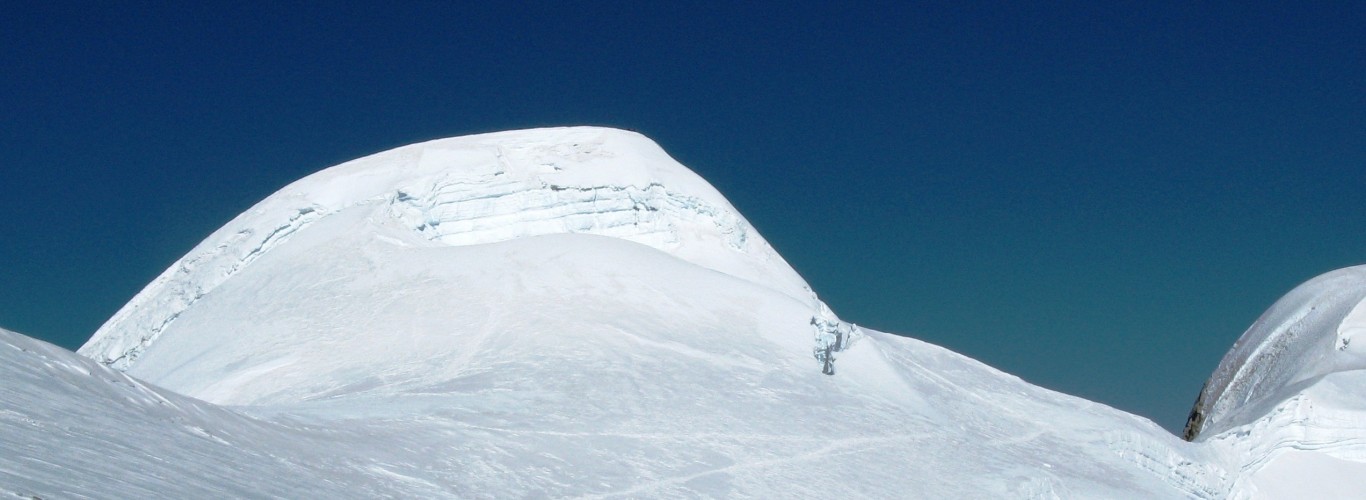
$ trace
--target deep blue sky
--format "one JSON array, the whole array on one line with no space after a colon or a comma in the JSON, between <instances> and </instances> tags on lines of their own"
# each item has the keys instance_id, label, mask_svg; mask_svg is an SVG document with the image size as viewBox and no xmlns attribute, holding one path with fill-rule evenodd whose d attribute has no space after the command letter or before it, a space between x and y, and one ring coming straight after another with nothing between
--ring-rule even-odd
<instances>
[{"instance_id":1,"label":"deep blue sky","mask_svg":"<svg viewBox=\"0 0 1366 500\"><path fill-rule=\"evenodd\" d=\"M1179 428L1200 386L1238 335L1278 296L1317 274L1366 261L1366 5L1268 6L1092 2L1035 6L888 4L817 6L668 2L598 4L417 2L404 6L310 2L299 5L146 6L17 2L0 17L0 326L74 349L133 294L211 232L279 187L329 165L408 143L446 136L548 125L595 124L640 130L718 187L846 320L940 344L1038 384L1144 415L1171 429Z\"/></svg>"}]
</instances>

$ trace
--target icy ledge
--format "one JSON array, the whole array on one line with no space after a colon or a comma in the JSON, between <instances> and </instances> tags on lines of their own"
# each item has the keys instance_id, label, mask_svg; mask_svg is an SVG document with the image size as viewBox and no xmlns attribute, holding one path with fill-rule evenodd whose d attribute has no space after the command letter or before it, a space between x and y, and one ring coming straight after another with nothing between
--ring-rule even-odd
<instances>
[{"instance_id":1,"label":"icy ledge","mask_svg":"<svg viewBox=\"0 0 1366 500\"><path fill-rule=\"evenodd\" d=\"M799 300L811 300L810 288L720 193L645 137L632 132L594 127L573 127L504 132L437 140L394 149L329 168L287 186L228 223L168 269L105 323L78 352L124 371L192 305L257 260L322 219L349 210L373 210L371 217L389 218L434 245L476 245L549 234L578 233L609 236L647 245L699 266L754 282Z\"/></svg>"}]
</instances>

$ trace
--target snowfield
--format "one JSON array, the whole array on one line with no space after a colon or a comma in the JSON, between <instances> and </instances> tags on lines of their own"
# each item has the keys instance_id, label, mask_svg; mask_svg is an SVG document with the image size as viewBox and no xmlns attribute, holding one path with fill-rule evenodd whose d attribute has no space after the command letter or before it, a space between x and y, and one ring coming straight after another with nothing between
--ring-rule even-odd
<instances>
[{"instance_id":1,"label":"snowfield","mask_svg":"<svg viewBox=\"0 0 1366 500\"><path fill-rule=\"evenodd\" d=\"M117 312L77 354L0 329L0 492L23 498L374 497L453 498L565 497L912 498L1322 498L1366 496L1366 376L1353 335L1366 330L1364 270L1355 268L1311 282L1284 298L1234 346L1202 394L1195 442L1184 441L1143 418L1035 386L945 349L913 339L855 327L833 315L795 272L717 191L641 135L613 129L582 127L505 132L420 143L338 165L291 184L216 231ZM822 374L821 353L831 356L835 375Z\"/></svg>"}]
</instances>

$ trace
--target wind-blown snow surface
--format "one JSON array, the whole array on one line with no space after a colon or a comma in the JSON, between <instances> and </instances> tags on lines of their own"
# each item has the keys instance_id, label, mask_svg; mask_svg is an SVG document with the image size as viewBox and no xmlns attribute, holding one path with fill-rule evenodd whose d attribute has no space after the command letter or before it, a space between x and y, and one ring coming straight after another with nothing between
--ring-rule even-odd
<instances>
[{"instance_id":1,"label":"wind-blown snow surface","mask_svg":"<svg viewBox=\"0 0 1366 500\"><path fill-rule=\"evenodd\" d=\"M1328 462L1334 472L1359 465L1349 454L1315 455L1327 443L1366 442L1358 418L1359 393L1331 374L1260 421L1190 444L1137 416L1039 388L945 349L870 330L837 355L837 375L826 376L812 354L818 340L811 318L831 319L803 282L717 192L640 135L607 129L573 128L513 132L435 141L394 150L329 169L291 185L216 232L118 312L80 351L98 362L0 330L0 492L47 497L315 496L320 497L633 497L1218 498L1285 489L1286 479ZM1282 422L1308 433L1248 441L1237 433L1266 435L1265 422ZM1302 408L1308 399L1340 409L1324 414Z\"/></svg>"}]
</instances>

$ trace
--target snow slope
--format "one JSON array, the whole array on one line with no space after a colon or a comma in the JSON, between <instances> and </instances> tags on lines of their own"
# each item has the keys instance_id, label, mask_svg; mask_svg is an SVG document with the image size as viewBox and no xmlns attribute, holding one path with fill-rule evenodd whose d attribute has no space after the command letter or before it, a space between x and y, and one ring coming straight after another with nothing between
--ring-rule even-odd
<instances>
[{"instance_id":1,"label":"snow slope","mask_svg":"<svg viewBox=\"0 0 1366 500\"><path fill-rule=\"evenodd\" d=\"M1288 397L1248 423L1199 440L1197 444L1219 455L1234 479L1231 490L1240 498L1366 498L1366 449L1366 371L1353 370L1327 374L1298 392L1288 392Z\"/></svg>"},{"instance_id":2,"label":"snow slope","mask_svg":"<svg viewBox=\"0 0 1366 500\"><path fill-rule=\"evenodd\" d=\"M384 449L362 450L363 441L295 422L267 422L149 385L68 351L9 331L0 332L0 457L0 496L24 498L159 498L298 497L302 491L317 497L374 497L400 490L404 484L370 473L367 464L384 454Z\"/></svg>"},{"instance_id":3,"label":"snow slope","mask_svg":"<svg viewBox=\"0 0 1366 500\"><path fill-rule=\"evenodd\" d=\"M1010 498L1219 498L1301 491L1285 483L1310 471L1349 471L1366 461L1354 443L1366 443L1356 371L1330 373L1245 423L1189 444L1139 417L1037 387L950 351L908 338L850 327L836 318L720 194L638 134L597 127L508 132L427 142L349 162L293 183L224 226L141 292L79 351L95 361L0 330L0 433L0 468L0 492L44 497L338 497L505 498L509 497ZM830 342L812 323L857 333L837 354L837 374L824 376L812 350ZM1322 493L1362 492L1325 475Z\"/></svg>"},{"instance_id":4,"label":"snow slope","mask_svg":"<svg viewBox=\"0 0 1366 500\"><path fill-rule=\"evenodd\" d=\"M345 356L345 348L283 364L261 354L293 356L299 351L256 349L262 365L284 367L253 378L259 365L238 368L235 388L261 388L261 396L223 386L185 386L185 392L252 405L228 407L173 399L203 432L227 442L204 438L178 423L188 418L170 407L147 423L140 407L125 409L124 392L64 395L46 378L23 383L35 393L26 401L3 393L3 408L39 422L70 413L69 406L110 407L112 416L88 410L82 425L102 433L102 444L6 428L0 435L16 436L56 471L81 470L74 456L103 455L108 471L55 494L64 481L25 481L23 494L123 496L150 490L169 496L216 490L264 496L317 481L342 497L401 496L472 498L538 496L561 497L956 497L1141 496L1151 498L1220 497L1226 478L1195 448L1141 419L1089 402L1046 391L935 346L872 331L842 357L839 375L824 376L810 357L806 305L737 279L694 266L645 247L593 236L567 235L461 249L507 256L506 267L545 261L510 285L530 294L466 328L451 328L453 350L421 349L409 363L343 379L328 363L372 370L360 357L396 358L402 345L380 345ZM256 490L239 475L202 474L242 455L244 461L279 460L279 472L254 471L260 478L291 477L279 490ZM207 448L227 456L214 461L179 459L144 466L167 450ZM78 364L96 375L74 382L104 386L102 380L123 375L68 354L62 364ZM632 270L590 278L577 273L604 255ZM324 369L324 379L293 392L291 372ZM580 282L578 300L569 305L554 287L568 279ZM5 351L4 365L31 372L36 359ZM33 477L36 464L23 461L0 466L18 478ZM478 286L506 283L502 265L485 278L463 274ZM156 351L173 345L170 333L140 362L157 363ZM450 283L434 278L421 292L445 289ZM132 485L106 484L110 476L136 478ZM468 310L487 307L505 297L493 295ZM412 344L432 346L430 337L408 337ZM483 265L502 258L469 255ZM222 355L198 359L213 366Z\"/></svg>"}]
</instances>

